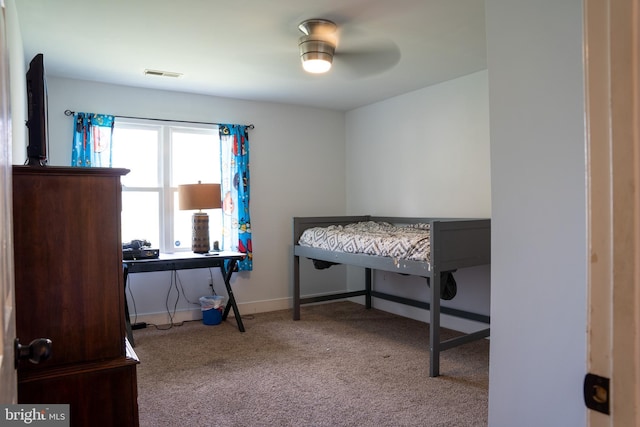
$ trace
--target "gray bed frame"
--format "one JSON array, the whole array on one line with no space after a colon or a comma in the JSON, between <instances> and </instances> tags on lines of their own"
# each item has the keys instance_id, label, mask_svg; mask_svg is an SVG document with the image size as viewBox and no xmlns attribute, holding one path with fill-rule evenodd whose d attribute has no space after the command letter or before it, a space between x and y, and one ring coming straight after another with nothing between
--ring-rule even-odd
<instances>
[{"instance_id":1,"label":"gray bed frame","mask_svg":"<svg viewBox=\"0 0 640 427\"><path fill-rule=\"evenodd\" d=\"M440 376L439 368L440 352L464 344L489 336L489 328L440 342L440 317L441 313L489 324L490 320L489 316L441 306L440 301L441 281L442 273L452 272L461 268L490 264L490 219L423 218L409 217L345 216L338 217L293 217L293 256L294 298L293 320L300 320L300 305L361 296L365 296L365 307L371 308L372 298L378 298L430 310L429 335L430 359L430 377ZM431 231L431 263L367 255L331 251L297 245L300 238L305 229L315 227L325 227L331 225L344 225L362 221L381 221L397 224L430 223ZM357 266L365 268L365 286L363 290L350 291L310 297L301 297L300 278L300 257L340 264ZM372 286L372 270L378 270L425 277L430 290L430 302L419 301L376 291Z\"/></svg>"}]
</instances>

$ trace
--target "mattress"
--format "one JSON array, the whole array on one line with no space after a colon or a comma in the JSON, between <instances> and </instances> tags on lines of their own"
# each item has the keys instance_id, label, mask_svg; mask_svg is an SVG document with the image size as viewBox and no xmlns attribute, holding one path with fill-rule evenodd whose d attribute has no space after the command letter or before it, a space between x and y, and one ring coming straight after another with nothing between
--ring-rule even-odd
<instances>
[{"instance_id":1,"label":"mattress","mask_svg":"<svg viewBox=\"0 0 640 427\"><path fill-rule=\"evenodd\" d=\"M332 251L363 254L409 260L430 262L430 223L424 223L397 225L385 222L366 221L345 225L333 225L326 227L314 227L305 230L298 241L299 245Z\"/></svg>"}]
</instances>

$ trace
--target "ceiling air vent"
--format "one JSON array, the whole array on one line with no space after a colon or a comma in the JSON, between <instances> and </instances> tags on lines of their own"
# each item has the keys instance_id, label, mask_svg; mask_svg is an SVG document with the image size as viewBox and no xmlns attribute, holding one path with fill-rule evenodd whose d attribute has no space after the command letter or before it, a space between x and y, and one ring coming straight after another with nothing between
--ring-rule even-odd
<instances>
[{"instance_id":1,"label":"ceiling air vent","mask_svg":"<svg viewBox=\"0 0 640 427\"><path fill-rule=\"evenodd\" d=\"M157 70L145 69L144 72L145 75L153 76L166 77L178 78L182 76L182 73L173 72Z\"/></svg>"}]
</instances>

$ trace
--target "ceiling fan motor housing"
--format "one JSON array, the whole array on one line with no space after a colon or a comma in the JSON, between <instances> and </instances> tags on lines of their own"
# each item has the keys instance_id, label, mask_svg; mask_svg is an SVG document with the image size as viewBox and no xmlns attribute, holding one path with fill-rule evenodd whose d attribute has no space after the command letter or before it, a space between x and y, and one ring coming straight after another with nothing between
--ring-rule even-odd
<instances>
[{"instance_id":1,"label":"ceiling fan motor housing","mask_svg":"<svg viewBox=\"0 0 640 427\"><path fill-rule=\"evenodd\" d=\"M331 62L335 51L335 45L334 45L327 41L318 39L313 36L302 36L299 41L299 46L301 59L303 62L308 60L321 59Z\"/></svg>"},{"instance_id":2,"label":"ceiling fan motor housing","mask_svg":"<svg viewBox=\"0 0 640 427\"><path fill-rule=\"evenodd\" d=\"M337 42L336 33L337 25L331 21L320 19L311 19L301 23L298 27L303 34L306 34L299 39L299 47L301 60L303 64L308 61L325 61L331 64L333 59Z\"/></svg>"}]
</instances>

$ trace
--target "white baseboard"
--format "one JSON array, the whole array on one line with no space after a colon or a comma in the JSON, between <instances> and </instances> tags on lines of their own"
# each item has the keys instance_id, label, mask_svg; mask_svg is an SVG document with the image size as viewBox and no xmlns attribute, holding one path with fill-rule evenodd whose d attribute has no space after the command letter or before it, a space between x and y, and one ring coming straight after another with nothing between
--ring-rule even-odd
<instances>
[{"instance_id":1,"label":"white baseboard","mask_svg":"<svg viewBox=\"0 0 640 427\"><path fill-rule=\"evenodd\" d=\"M238 303L238 307L241 315L247 315L289 309L293 306L291 298L278 299L252 302L246 303ZM374 300L374 308L428 323L429 315L429 311L424 309L417 308L382 300ZM447 328L466 333L473 332L487 327L486 324L443 314L441 318L441 326ZM131 322L144 322L148 324L161 325L167 325L171 323L171 318L167 312L153 313L140 314L134 319L132 314ZM173 323L198 320L202 319L202 311L198 308L177 311L173 317ZM364 304L364 297L358 297L349 299L354 302ZM230 312L229 316L235 315Z\"/></svg>"},{"instance_id":2,"label":"white baseboard","mask_svg":"<svg viewBox=\"0 0 640 427\"><path fill-rule=\"evenodd\" d=\"M198 308L195 308L176 311L171 317L167 312L138 314L135 318L133 313L130 314L132 322L144 323L158 325L167 325L172 323L176 324L181 322L198 320L202 319L202 311ZM292 299L288 298L283 299L260 301L245 303L238 303L238 308L241 315L247 315L288 309L292 307ZM234 316L233 308L228 316Z\"/></svg>"},{"instance_id":3,"label":"white baseboard","mask_svg":"<svg viewBox=\"0 0 640 427\"><path fill-rule=\"evenodd\" d=\"M144 323L157 326L164 325L175 324L188 321L198 320L202 319L202 314L200 309L191 309L187 310L176 311L171 317L167 312L157 313L151 313L139 314L135 317L134 314L130 314L132 324L133 323Z\"/></svg>"}]
</instances>

